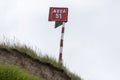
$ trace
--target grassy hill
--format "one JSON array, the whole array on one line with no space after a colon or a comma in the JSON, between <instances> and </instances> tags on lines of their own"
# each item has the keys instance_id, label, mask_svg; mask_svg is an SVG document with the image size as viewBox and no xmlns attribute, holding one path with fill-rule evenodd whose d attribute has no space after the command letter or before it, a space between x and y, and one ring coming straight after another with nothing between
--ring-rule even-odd
<instances>
[{"instance_id":1,"label":"grassy hill","mask_svg":"<svg viewBox=\"0 0 120 80\"><path fill-rule=\"evenodd\" d=\"M25 45L11 44L5 43L1 43L0 46L0 80L81 80L81 78L76 75L75 74L70 72L64 65L58 62L53 58L50 57L46 55L44 56L42 55L38 56L36 52L37 51L35 51L29 47ZM7 75L7 79L6 77Z\"/></svg>"}]
</instances>

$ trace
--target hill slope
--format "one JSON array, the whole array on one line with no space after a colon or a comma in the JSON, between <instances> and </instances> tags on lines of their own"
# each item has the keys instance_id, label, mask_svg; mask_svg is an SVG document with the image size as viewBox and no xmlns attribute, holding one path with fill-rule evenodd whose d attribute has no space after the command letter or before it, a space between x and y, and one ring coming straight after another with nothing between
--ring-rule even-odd
<instances>
[{"instance_id":1,"label":"hill slope","mask_svg":"<svg viewBox=\"0 0 120 80\"><path fill-rule=\"evenodd\" d=\"M72 73L69 73L63 69L56 66L51 63L53 62L49 62L41 61L41 58L34 57L37 56L34 54L30 54L30 52L31 50L26 47L20 47L18 46L12 47L4 45L5 46L1 45L0 46L0 64L9 64L19 66L24 69L28 71L31 74L37 76L41 76L43 79L48 80L81 80L80 78L74 75L73 77Z\"/></svg>"}]
</instances>

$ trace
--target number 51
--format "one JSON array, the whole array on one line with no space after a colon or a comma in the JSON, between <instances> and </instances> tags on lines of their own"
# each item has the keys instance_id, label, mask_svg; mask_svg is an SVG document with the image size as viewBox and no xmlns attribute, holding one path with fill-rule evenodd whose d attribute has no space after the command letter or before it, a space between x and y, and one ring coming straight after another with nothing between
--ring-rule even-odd
<instances>
[{"instance_id":1,"label":"number 51","mask_svg":"<svg viewBox=\"0 0 120 80\"><path fill-rule=\"evenodd\" d=\"M57 18L61 19L62 18L62 14L55 14L55 18Z\"/></svg>"}]
</instances>

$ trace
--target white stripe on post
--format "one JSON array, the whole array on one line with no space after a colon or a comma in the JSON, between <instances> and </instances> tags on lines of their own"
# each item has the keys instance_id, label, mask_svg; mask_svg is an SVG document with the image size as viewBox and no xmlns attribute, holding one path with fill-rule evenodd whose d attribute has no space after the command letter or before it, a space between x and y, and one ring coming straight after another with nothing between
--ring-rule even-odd
<instances>
[{"instance_id":1,"label":"white stripe on post","mask_svg":"<svg viewBox=\"0 0 120 80\"><path fill-rule=\"evenodd\" d=\"M63 46L64 35L65 27L65 22L63 22L62 31L61 29L61 34L60 45L60 49L59 58L59 62L62 62L62 58Z\"/></svg>"},{"instance_id":2,"label":"white stripe on post","mask_svg":"<svg viewBox=\"0 0 120 80\"><path fill-rule=\"evenodd\" d=\"M61 38L63 41L64 35L64 33L61 33Z\"/></svg>"}]
</instances>

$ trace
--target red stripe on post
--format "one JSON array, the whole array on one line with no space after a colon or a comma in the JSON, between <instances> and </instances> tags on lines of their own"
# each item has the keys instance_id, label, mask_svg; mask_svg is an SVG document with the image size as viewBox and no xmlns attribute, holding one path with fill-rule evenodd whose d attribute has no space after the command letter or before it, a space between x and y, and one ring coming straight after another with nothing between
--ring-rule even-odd
<instances>
[{"instance_id":1,"label":"red stripe on post","mask_svg":"<svg viewBox=\"0 0 120 80\"><path fill-rule=\"evenodd\" d=\"M60 43L60 47L63 47L63 40L61 39Z\"/></svg>"},{"instance_id":2,"label":"red stripe on post","mask_svg":"<svg viewBox=\"0 0 120 80\"><path fill-rule=\"evenodd\" d=\"M64 33L64 27L62 27L62 33Z\"/></svg>"},{"instance_id":3,"label":"red stripe on post","mask_svg":"<svg viewBox=\"0 0 120 80\"><path fill-rule=\"evenodd\" d=\"M62 61L62 53L60 53L59 56L59 61Z\"/></svg>"}]
</instances>

